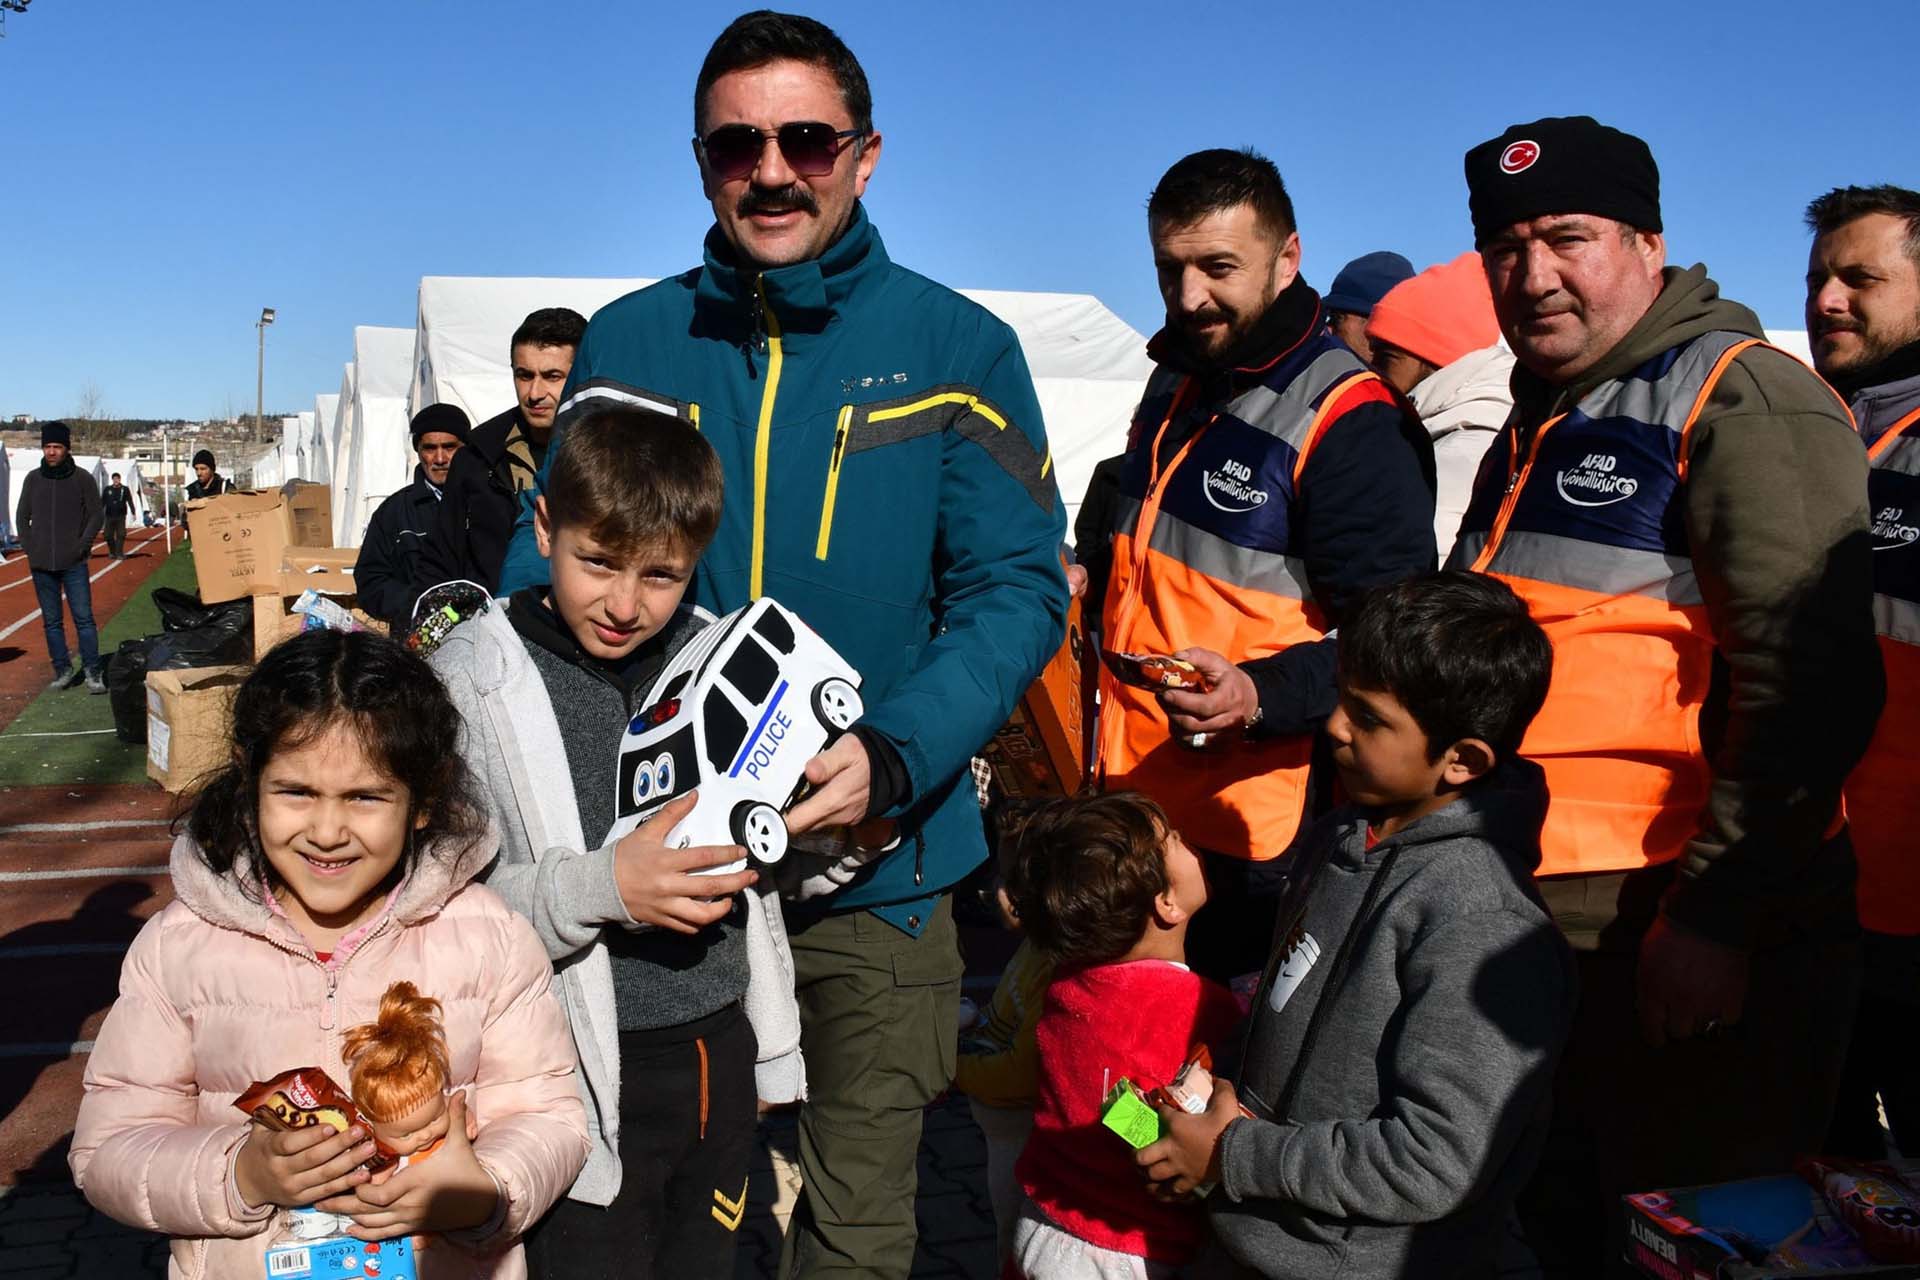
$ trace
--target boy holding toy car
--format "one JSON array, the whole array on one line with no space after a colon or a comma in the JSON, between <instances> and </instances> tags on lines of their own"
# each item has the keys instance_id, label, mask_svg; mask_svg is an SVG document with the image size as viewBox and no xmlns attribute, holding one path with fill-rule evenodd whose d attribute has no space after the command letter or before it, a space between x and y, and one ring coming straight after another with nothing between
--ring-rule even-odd
<instances>
[{"instance_id":1,"label":"boy holding toy car","mask_svg":"<svg viewBox=\"0 0 1920 1280\"><path fill-rule=\"evenodd\" d=\"M597 410L575 425L556 455L536 514L539 551L549 561L551 582L494 602L468 583L437 588L422 602L425 619L457 620L430 656L466 721L463 753L490 793L502 851L484 880L533 922L555 964L579 1055L594 1144L580 1179L526 1239L531 1276L729 1275L759 1099L790 1101L803 1091L792 971L778 917L754 891L755 871L697 874L741 859L738 846L666 848L666 833L692 809L692 794L678 798L638 829L615 839L618 746L666 663L710 621L681 598L719 519L723 477L714 451L691 425L651 411L621 407Z\"/></svg>"}]
</instances>

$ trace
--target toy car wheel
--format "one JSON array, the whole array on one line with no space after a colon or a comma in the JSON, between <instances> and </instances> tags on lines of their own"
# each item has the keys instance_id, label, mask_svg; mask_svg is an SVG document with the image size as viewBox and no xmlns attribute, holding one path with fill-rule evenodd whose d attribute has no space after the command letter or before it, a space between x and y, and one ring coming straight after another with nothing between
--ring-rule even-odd
<instances>
[{"instance_id":1,"label":"toy car wheel","mask_svg":"<svg viewBox=\"0 0 1920 1280\"><path fill-rule=\"evenodd\" d=\"M764 863L777 863L787 851L788 833L782 814L772 804L756 801L746 801L736 806L731 825L735 841L746 848L754 860Z\"/></svg>"},{"instance_id":2,"label":"toy car wheel","mask_svg":"<svg viewBox=\"0 0 1920 1280\"><path fill-rule=\"evenodd\" d=\"M843 731L850 728L865 709L858 691L849 681L836 677L830 677L815 688L813 695L814 710L821 722L831 729Z\"/></svg>"}]
</instances>

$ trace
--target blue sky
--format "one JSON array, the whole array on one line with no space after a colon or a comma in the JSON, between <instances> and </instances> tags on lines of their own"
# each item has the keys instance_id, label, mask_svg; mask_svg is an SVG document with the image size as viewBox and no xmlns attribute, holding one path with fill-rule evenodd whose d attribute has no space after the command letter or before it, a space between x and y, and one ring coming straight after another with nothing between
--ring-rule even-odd
<instances>
[{"instance_id":1,"label":"blue sky","mask_svg":"<svg viewBox=\"0 0 1920 1280\"><path fill-rule=\"evenodd\" d=\"M701 57L734 5L339 1L329 4L35 0L0 39L0 228L0 413L70 414L91 382L115 415L203 417L252 407L257 309L278 308L266 351L268 411L310 408L315 393L335 391L355 323L412 326L420 275L660 275L692 265L709 219L689 152L691 85ZM954 286L1094 292L1143 333L1159 323L1142 210L1155 179L1178 156L1203 146L1255 144L1277 160L1297 203L1308 279L1318 286L1357 253L1392 247L1424 266L1470 247L1461 152L1516 120L1583 111L1648 138L1661 165L1671 259L1707 262L1724 289L1777 326L1798 324L1806 199L1842 181L1920 183L1920 112L1910 96L1920 8L1913 0L1812 4L1619 1L1589 5L1201 3L822 3L807 9L841 31L869 71L886 148L867 202L896 259Z\"/></svg>"}]
</instances>

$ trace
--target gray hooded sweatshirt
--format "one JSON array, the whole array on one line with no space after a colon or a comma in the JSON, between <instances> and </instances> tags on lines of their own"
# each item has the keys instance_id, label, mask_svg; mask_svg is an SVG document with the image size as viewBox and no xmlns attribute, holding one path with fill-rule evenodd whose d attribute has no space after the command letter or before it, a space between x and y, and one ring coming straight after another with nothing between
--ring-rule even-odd
<instances>
[{"instance_id":1,"label":"gray hooded sweatshirt","mask_svg":"<svg viewBox=\"0 0 1920 1280\"><path fill-rule=\"evenodd\" d=\"M1547 794L1537 766L1515 759L1447 806L1368 849L1366 820L1348 807L1317 823L1299 848L1298 894L1282 904L1280 928L1294 946L1279 946L1255 1002L1240 1083L1240 1102L1265 1119L1235 1121L1222 1136L1222 1184L1207 1200L1214 1229L1225 1250L1255 1274L1277 1277L1489 1276L1504 1216L1536 1161L1545 1133L1554 1067L1570 1027L1576 983L1571 953L1542 906L1531 880Z\"/></svg>"}]
</instances>

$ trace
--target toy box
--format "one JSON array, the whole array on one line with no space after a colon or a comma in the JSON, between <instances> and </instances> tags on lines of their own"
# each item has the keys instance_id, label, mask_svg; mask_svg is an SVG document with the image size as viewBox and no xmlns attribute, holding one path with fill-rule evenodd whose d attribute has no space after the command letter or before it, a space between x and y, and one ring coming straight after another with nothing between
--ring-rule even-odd
<instances>
[{"instance_id":1,"label":"toy box","mask_svg":"<svg viewBox=\"0 0 1920 1280\"><path fill-rule=\"evenodd\" d=\"M761 863L776 863L787 851L788 834L783 813L803 796L806 762L851 726L863 712L859 674L794 613L765 597L709 625L674 656L653 686L646 708L632 718L619 748L615 823L607 839L619 839L676 797L698 787L697 807L668 834L669 847L739 844ZM743 861L707 870L711 875L744 869Z\"/></svg>"},{"instance_id":2,"label":"toy box","mask_svg":"<svg viewBox=\"0 0 1920 1280\"><path fill-rule=\"evenodd\" d=\"M1060 648L1018 702L1009 720L980 753L992 768L1002 791L1019 798L1076 794L1085 778L1087 722L1085 642L1078 599L1069 602L1066 633Z\"/></svg>"},{"instance_id":3,"label":"toy box","mask_svg":"<svg viewBox=\"0 0 1920 1280\"><path fill-rule=\"evenodd\" d=\"M380 1242L364 1242L352 1237L337 1236L313 1241L286 1241L267 1248L264 1275L268 1280L416 1280L415 1255L410 1238L402 1237Z\"/></svg>"},{"instance_id":4,"label":"toy box","mask_svg":"<svg viewBox=\"0 0 1920 1280\"><path fill-rule=\"evenodd\" d=\"M1626 1195L1625 1239L1619 1242L1623 1257L1643 1274L1661 1280L1778 1280L1815 1274L1827 1276L1920 1277L1920 1264L1874 1264L1846 1246L1850 1236L1834 1217L1822 1196L1801 1176L1783 1175L1718 1184ZM1766 1261L1773 1251L1790 1242L1809 1254L1825 1254L1834 1264L1814 1269ZM1914 1164L1902 1166L1911 1179Z\"/></svg>"}]
</instances>

